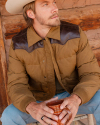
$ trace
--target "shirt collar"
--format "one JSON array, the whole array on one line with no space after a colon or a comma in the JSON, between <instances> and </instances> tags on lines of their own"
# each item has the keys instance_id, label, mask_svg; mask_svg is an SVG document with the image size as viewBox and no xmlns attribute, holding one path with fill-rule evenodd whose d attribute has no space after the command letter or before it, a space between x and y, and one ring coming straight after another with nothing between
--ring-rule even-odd
<instances>
[{"instance_id":1,"label":"shirt collar","mask_svg":"<svg viewBox=\"0 0 100 125\"><path fill-rule=\"evenodd\" d=\"M31 27L27 29L27 33L28 47L29 47L36 43L37 42L43 39L43 38L40 37L36 32L33 27ZM58 27L52 27L46 36L46 37L58 40L62 40L60 38L60 26L56 26Z\"/></svg>"}]
</instances>

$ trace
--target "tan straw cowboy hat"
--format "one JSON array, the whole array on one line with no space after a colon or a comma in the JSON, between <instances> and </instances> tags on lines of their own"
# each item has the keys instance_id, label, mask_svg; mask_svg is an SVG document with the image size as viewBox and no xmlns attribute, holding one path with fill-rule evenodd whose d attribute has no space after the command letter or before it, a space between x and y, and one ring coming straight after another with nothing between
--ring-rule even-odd
<instances>
[{"instance_id":1,"label":"tan straw cowboy hat","mask_svg":"<svg viewBox=\"0 0 100 125\"><path fill-rule=\"evenodd\" d=\"M36 1L34 0L7 0L6 5L5 6L7 11L12 14L16 14L22 12L23 11L23 7L27 4L33 1Z\"/></svg>"}]
</instances>

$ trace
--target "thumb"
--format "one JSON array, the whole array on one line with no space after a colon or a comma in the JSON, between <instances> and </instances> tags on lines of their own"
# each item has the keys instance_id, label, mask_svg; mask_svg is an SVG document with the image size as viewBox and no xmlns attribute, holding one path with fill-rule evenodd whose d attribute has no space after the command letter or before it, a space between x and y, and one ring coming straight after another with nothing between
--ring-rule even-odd
<instances>
[{"instance_id":1,"label":"thumb","mask_svg":"<svg viewBox=\"0 0 100 125\"><path fill-rule=\"evenodd\" d=\"M58 97L54 97L56 98L52 98L44 102L47 104L49 102L53 101L58 100Z\"/></svg>"}]
</instances>

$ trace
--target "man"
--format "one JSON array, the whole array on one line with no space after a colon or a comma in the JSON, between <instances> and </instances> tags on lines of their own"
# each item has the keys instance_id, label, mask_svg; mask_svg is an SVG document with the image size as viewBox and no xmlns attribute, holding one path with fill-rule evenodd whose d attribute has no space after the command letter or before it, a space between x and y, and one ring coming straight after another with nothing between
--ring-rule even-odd
<instances>
[{"instance_id":1,"label":"man","mask_svg":"<svg viewBox=\"0 0 100 125\"><path fill-rule=\"evenodd\" d=\"M26 124L39 121L43 125L49 125L47 124L57 125L56 120L61 119L61 122L66 125L70 125L74 118L77 113L82 114L88 114L93 113L96 119L97 125L100 125L100 117L99 119L100 111L100 93L99 89L100 85L100 78L99 80L100 70L97 61L88 43L88 41L83 31L76 25L65 22L59 20L58 11L55 0L8 0L6 4L6 9L11 13L15 14L23 11L24 18L28 24L28 27L12 38L12 41L9 54L9 59L8 82L8 93L11 99L13 104L6 108L2 115L2 125L26 125ZM49 102L53 100L61 99L65 99L60 108L62 109L67 106L71 112L72 116L68 123L66 123L69 118L69 113L65 110L63 110L59 117L53 115L53 111L45 105Z\"/></svg>"}]
</instances>

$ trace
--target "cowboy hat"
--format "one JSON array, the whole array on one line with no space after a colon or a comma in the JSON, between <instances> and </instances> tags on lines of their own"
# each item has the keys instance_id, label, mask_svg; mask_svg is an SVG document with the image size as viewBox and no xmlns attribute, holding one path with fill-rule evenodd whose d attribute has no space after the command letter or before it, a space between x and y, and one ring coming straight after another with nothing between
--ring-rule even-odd
<instances>
[{"instance_id":1,"label":"cowboy hat","mask_svg":"<svg viewBox=\"0 0 100 125\"><path fill-rule=\"evenodd\" d=\"M34 0L7 0L6 5L5 6L7 11L12 14L16 14L22 12L23 11L23 7L27 4L33 1L36 1Z\"/></svg>"}]
</instances>

